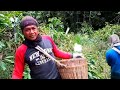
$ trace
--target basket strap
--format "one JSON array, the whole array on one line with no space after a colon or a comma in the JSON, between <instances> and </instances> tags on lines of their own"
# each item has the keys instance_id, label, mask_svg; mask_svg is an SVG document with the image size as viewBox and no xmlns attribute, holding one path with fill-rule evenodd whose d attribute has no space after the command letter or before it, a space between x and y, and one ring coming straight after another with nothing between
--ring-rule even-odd
<instances>
[{"instance_id":1,"label":"basket strap","mask_svg":"<svg viewBox=\"0 0 120 90\"><path fill-rule=\"evenodd\" d=\"M120 50L115 47L111 48L120 54Z\"/></svg>"},{"instance_id":2,"label":"basket strap","mask_svg":"<svg viewBox=\"0 0 120 90\"><path fill-rule=\"evenodd\" d=\"M45 51L38 45L34 48L36 49L43 53L45 55L49 58L57 63L61 66L67 66L61 63L50 55Z\"/></svg>"}]
</instances>

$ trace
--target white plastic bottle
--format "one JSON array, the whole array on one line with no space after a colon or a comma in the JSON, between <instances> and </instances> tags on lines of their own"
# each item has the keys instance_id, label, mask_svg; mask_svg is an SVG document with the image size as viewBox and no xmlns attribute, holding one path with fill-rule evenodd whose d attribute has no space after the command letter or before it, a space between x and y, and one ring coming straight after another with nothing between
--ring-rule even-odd
<instances>
[{"instance_id":1,"label":"white plastic bottle","mask_svg":"<svg viewBox=\"0 0 120 90\"><path fill-rule=\"evenodd\" d=\"M82 45L81 45L77 43L75 43L74 46L74 50L73 57L74 55L73 59L74 57L77 58L81 58L83 56L82 51Z\"/></svg>"}]
</instances>

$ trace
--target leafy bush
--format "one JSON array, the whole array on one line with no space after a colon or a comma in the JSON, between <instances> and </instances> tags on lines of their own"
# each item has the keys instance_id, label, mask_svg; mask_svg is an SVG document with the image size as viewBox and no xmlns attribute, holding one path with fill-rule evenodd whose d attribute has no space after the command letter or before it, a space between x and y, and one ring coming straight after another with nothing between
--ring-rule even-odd
<instances>
[{"instance_id":1,"label":"leafy bush","mask_svg":"<svg viewBox=\"0 0 120 90\"><path fill-rule=\"evenodd\" d=\"M73 47L74 43L77 43L82 45L83 49L83 53L85 56L88 62L88 67L89 79L103 79L110 78L110 68L107 64L105 58L105 53L108 47L107 43L107 39L111 34L115 33L119 35L120 35L119 31L120 29L120 25L116 25L108 24L103 28L98 30L99 31L91 32L93 31L91 27L85 23L84 23L82 28L80 30L83 32L78 32L77 34L73 33L65 34L63 24L59 18L54 17L49 19L49 23L47 24L42 23L40 27L40 33L49 35L53 38L59 49L69 52L73 52ZM21 43L24 39L24 38L20 31L19 30L18 26L16 26L16 33L13 34L15 34L14 37L10 37L8 34L8 37L5 37L5 33L6 33L5 29L0 29L0 34L2 38L0 42L0 51L1 51L3 56L1 61L0 62L0 70L1 74L0 78L11 78L14 62L14 56L15 50ZM29 79L31 78L29 74L30 71L27 65L25 68L24 75L24 79ZM4 35L3 33L4 31ZM10 32L11 34L11 31Z\"/></svg>"}]
</instances>

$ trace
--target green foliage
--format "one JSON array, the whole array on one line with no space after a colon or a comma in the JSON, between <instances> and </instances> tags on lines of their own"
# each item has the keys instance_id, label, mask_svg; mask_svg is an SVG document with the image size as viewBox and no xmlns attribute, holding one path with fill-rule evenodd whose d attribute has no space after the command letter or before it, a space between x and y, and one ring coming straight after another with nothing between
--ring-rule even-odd
<instances>
[{"instance_id":1,"label":"green foliage","mask_svg":"<svg viewBox=\"0 0 120 90\"><path fill-rule=\"evenodd\" d=\"M47 14L47 17L46 22L48 23L41 23L40 30L41 31L45 34L50 35L54 40L59 49L70 52L73 52L73 47L74 43L76 43L81 44L83 49L83 53L87 59L88 63L88 69L89 79L106 79L110 78L110 68L107 64L105 58L105 51L106 51L108 47L107 43L107 39L111 34L115 33L119 35L120 35L119 31L120 29L120 25L116 25L108 24L103 28L93 32L93 28L88 24L86 22L82 23L82 28L78 28L78 32L79 31L76 35L73 31L73 33L65 34L64 30L63 21L64 14L62 18L52 17L49 18L50 14ZM14 60L14 56L16 48L19 46L24 39L24 37L22 34L18 25L19 25L19 20L20 20L22 16L22 12L12 12L14 11L8 12L8 11L6 12L1 12L1 17L3 17L6 19L0 19L4 24L1 25L0 30L0 53L2 53L2 58L0 62L0 70L1 74L0 78L6 78L10 79L13 70ZM14 17L12 16L18 16L18 20L15 24L15 27L13 31L12 26L12 25L10 21L9 20L10 17ZM31 79L30 75L30 71L28 66L25 67L24 75L24 79ZM39 12L39 17L36 13L36 11L32 13L32 10L30 14L34 16L35 13L39 21L39 18L45 19L41 16L43 15L43 11ZM91 18L93 18L99 13L97 12L95 13L91 13ZM9 27L10 25L10 29L8 31L6 28L7 23ZM70 14L72 17L73 13L71 12L65 12L68 13L72 13ZM15 29L15 33L14 31Z\"/></svg>"},{"instance_id":2,"label":"green foliage","mask_svg":"<svg viewBox=\"0 0 120 90\"><path fill-rule=\"evenodd\" d=\"M49 34L49 36L50 34L53 38L59 49L70 52L73 52L73 47L74 43L76 43L81 44L83 49L83 53L87 59L88 63L88 69L89 79L99 79L110 78L110 68L107 64L105 60L105 52L107 48L106 41L104 42L103 40L99 40L98 42L98 39L99 39L96 35L96 37L93 35L96 33L92 33L91 35L84 33L86 34L73 34L75 33L66 34L63 32L58 32L54 30L52 33L52 36L50 32ZM49 32L49 29L45 28L47 29L44 28L46 32Z\"/></svg>"},{"instance_id":3,"label":"green foliage","mask_svg":"<svg viewBox=\"0 0 120 90\"><path fill-rule=\"evenodd\" d=\"M25 79L31 79L30 72L30 70L27 64L25 66L25 71L23 72L24 78Z\"/></svg>"},{"instance_id":4,"label":"green foliage","mask_svg":"<svg viewBox=\"0 0 120 90\"><path fill-rule=\"evenodd\" d=\"M2 61L0 61L0 66L4 72L6 69L6 64Z\"/></svg>"},{"instance_id":5,"label":"green foliage","mask_svg":"<svg viewBox=\"0 0 120 90\"><path fill-rule=\"evenodd\" d=\"M92 55L92 57L89 57L87 56L90 54L86 53L87 54L86 57L90 60L92 59L90 58L95 58L91 60L94 61L92 60L96 61L95 64L96 68L97 67L96 69L92 69L92 72L91 69L90 70L92 63L89 64L89 68L90 72L89 73L91 77L90 78L96 77L100 79L109 78L110 78L110 68L107 63L106 61L105 54L107 49L110 48L107 41L109 36L115 33L118 34L119 34L120 25L116 25L108 24L103 28L98 30L100 31L98 31L94 32L90 37L91 40L93 45L92 47L94 50L90 52ZM94 72L96 73L92 74L94 70ZM94 74L97 73L96 75Z\"/></svg>"},{"instance_id":6,"label":"green foliage","mask_svg":"<svg viewBox=\"0 0 120 90\"><path fill-rule=\"evenodd\" d=\"M94 39L105 41L107 41L108 37L113 34L118 34L119 35L120 30L119 32L120 29L120 25L116 24L116 25L106 23L106 26L104 28L97 30L99 31L94 32L94 34L92 34L92 37L94 37Z\"/></svg>"},{"instance_id":7,"label":"green foliage","mask_svg":"<svg viewBox=\"0 0 120 90\"><path fill-rule=\"evenodd\" d=\"M2 28L6 26L11 25L9 18L3 14L0 14L0 28Z\"/></svg>"},{"instance_id":8,"label":"green foliage","mask_svg":"<svg viewBox=\"0 0 120 90\"><path fill-rule=\"evenodd\" d=\"M1 53L4 49L5 45L1 40L0 42L0 51Z\"/></svg>"},{"instance_id":9,"label":"green foliage","mask_svg":"<svg viewBox=\"0 0 120 90\"><path fill-rule=\"evenodd\" d=\"M19 20L13 22L9 19L12 18L18 17L20 18L22 14L20 11L0 11L0 25L1 23L0 32L0 52L2 55L2 57L0 63L0 70L1 74L0 78L6 79L7 78L11 78L12 70L13 72L14 58L14 54L16 49L21 42L21 38L19 34L19 30L18 26Z\"/></svg>"},{"instance_id":10,"label":"green foliage","mask_svg":"<svg viewBox=\"0 0 120 90\"><path fill-rule=\"evenodd\" d=\"M64 29L63 22L61 22L60 18L54 17L53 18L49 18L48 20L49 24L48 25L51 30L55 30L58 31L63 32L63 27Z\"/></svg>"},{"instance_id":11,"label":"green foliage","mask_svg":"<svg viewBox=\"0 0 120 90\"><path fill-rule=\"evenodd\" d=\"M14 56L6 56L4 60L9 63L12 64L14 64L14 60L13 62Z\"/></svg>"},{"instance_id":12,"label":"green foliage","mask_svg":"<svg viewBox=\"0 0 120 90\"><path fill-rule=\"evenodd\" d=\"M119 23L119 11L23 11L23 14L26 15L30 15L34 17L38 20L39 23L43 23L47 24L49 23L48 20L49 18L56 17L60 17L62 22L63 22L64 29L64 33L68 27L70 28L70 32L72 32L76 33L80 31L81 25L82 23L86 22L91 26L94 28L93 31L103 27L105 26L105 22L115 23L113 24Z\"/></svg>"},{"instance_id":13,"label":"green foliage","mask_svg":"<svg viewBox=\"0 0 120 90\"><path fill-rule=\"evenodd\" d=\"M83 34L85 34L85 33L89 35L91 35L93 31L93 29L88 23L84 21L81 25L81 30L79 32Z\"/></svg>"}]
</instances>

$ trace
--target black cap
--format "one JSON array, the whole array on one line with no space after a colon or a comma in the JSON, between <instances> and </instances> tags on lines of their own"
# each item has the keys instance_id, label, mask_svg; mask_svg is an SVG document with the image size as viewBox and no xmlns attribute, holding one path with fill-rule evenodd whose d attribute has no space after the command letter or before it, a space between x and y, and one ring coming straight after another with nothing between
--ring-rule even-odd
<instances>
[{"instance_id":1,"label":"black cap","mask_svg":"<svg viewBox=\"0 0 120 90\"><path fill-rule=\"evenodd\" d=\"M20 23L20 27L22 31L26 26L31 25L36 25L38 28L38 23L36 19L31 16L27 16L23 17Z\"/></svg>"}]
</instances>

